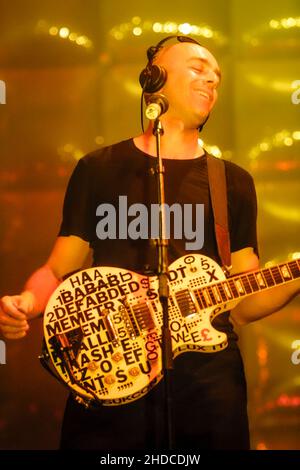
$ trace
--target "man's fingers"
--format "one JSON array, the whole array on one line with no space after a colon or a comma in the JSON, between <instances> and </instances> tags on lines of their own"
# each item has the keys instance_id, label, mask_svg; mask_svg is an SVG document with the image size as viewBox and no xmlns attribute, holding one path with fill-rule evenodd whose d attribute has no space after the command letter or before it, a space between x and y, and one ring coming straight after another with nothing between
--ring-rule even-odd
<instances>
[{"instance_id":1,"label":"man's fingers","mask_svg":"<svg viewBox=\"0 0 300 470\"><path fill-rule=\"evenodd\" d=\"M25 336L26 336L27 333L23 331L22 332L16 333L9 333L5 335L5 338L8 339L19 339Z\"/></svg>"},{"instance_id":2,"label":"man's fingers","mask_svg":"<svg viewBox=\"0 0 300 470\"><path fill-rule=\"evenodd\" d=\"M9 316L18 320L26 320L26 315L19 310L18 307L18 297L15 298L13 297L6 296L1 299L1 307L4 313L8 314Z\"/></svg>"},{"instance_id":3,"label":"man's fingers","mask_svg":"<svg viewBox=\"0 0 300 470\"><path fill-rule=\"evenodd\" d=\"M1 326L1 330L5 335L8 333L17 333L26 331L29 329L29 325L28 324L24 326L17 326L7 325Z\"/></svg>"},{"instance_id":4,"label":"man's fingers","mask_svg":"<svg viewBox=\"0 0 300 470\"><path fill-rule=\"evenodd\" d=\"M23 337L27 334L29 327L26 314L28 307L26 302L22 302L22 297L18 295L16 296L5 296L1 299L0 304L0 330L3 336L7 339L19 339ZM20 310L24 309L23 312Z\"/></svg>"},{"instance_id":5,"label":"man's fingers","mask_svg":"<svg viewBox=\"0 0 300 470\"><path fill-rule=\"evenodd\" d=\"M10 316L6 314L0 314L0 324L6 326L6 325L20 328L28 326L28 322L24 319L20 320L13 318Z\"/></svg>"}]
</instances>

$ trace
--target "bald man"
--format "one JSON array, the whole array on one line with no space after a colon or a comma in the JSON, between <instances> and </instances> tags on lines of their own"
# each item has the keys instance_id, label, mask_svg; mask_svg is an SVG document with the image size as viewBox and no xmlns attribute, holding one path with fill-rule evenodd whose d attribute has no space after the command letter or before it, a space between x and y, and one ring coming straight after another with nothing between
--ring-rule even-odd
<instances>
[{"instance_id":1,"label":"bald man","mask_svg":"<svg viewBox=\"0 0 300 470\"><path fill-rule=\"evenodd\" d=\"M82 268L89 252L93 250L93 265L123 267L132 271L154 273L157 265L156 252L149 240L112 239L100 240L96 233L97 220L96 209L100 203L115 203L118 195L127 195L128 204L143 203L148 207L156 202L155 169L156 144L151 121L145 133L91 153L79 161L70 179L65 198L62 224L51 254L45 264L30 277L20 295L6 296L1 299L0 322L1 333L8 339L23 338L29 332L29 321L42 313L51 294L65 276ZM237 343L237 337L230 319L240 325L262 318L281 308L300 291L300 280L256 294L241 301L234 309L219 316L214 326L227 334L229 343L225 350L211 354L186 353L176 358L173 382L173 418L176 449L250 449L247 413L246 386L243 365ZM160 117L165 132L161 142L161 153L164 160L166 199L167 204L203 203L205 207L205 244L199 252L219 262L215 237L207 174L207 153L199 143L199 129L215 105L221 74L217 60L207 49L194 42L182 41L164 45L155 56L153 63L164 67L167 72L167 80L159 92L165 95L169 103L168 111ZM71 397L68 401L62 432L61 449L131 450L136 449L158 449L163 447L162 425L162 388L160 383L144 397L129 404L87 411ZM256 199L253 181L250 175L236 164L225 161L226 172L232 258L231 274L252 270L259 267L256 231ZM180 240L170 238L169 263L186 253L184 238Z\"/></svg>"}]
</instances>

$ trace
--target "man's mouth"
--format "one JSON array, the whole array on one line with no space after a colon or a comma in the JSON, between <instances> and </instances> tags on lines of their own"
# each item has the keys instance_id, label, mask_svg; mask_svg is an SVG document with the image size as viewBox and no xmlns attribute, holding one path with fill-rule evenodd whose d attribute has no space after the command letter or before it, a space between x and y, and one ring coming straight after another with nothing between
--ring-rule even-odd
<instances>
[{"instance_id":1,"label":"man's mouth","mask_svg":"<svg viewBox=\"0 0 300 470\"><path fill-rule=\"evenodd\" d=\"M209 93L205 91L201 90L196 90L199 94L205 98L210 101L212 100L212 95Z\"/></svg>"}]
</instances>

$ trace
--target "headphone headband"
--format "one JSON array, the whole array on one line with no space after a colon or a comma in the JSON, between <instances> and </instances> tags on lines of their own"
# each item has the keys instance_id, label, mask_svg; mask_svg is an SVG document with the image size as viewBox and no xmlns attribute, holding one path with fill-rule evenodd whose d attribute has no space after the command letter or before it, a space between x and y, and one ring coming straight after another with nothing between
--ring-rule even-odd
<instances>
[{"instance_id":1,"label":"headphone headband","mask_svg":"<svg viewBox=\"0 0 300 470\"><path fill-rule=\"evenodd\" d=\"M201 46L201 44L196 40L188 36L178 35L172 35L165 38L164 38L157 43L156 46L152 46L148 48L147 53L148 63L152 63L156 55L166 42L172 39L177 39L178 42L189 42L194 43Z\"/></svg>"}]
</instances>

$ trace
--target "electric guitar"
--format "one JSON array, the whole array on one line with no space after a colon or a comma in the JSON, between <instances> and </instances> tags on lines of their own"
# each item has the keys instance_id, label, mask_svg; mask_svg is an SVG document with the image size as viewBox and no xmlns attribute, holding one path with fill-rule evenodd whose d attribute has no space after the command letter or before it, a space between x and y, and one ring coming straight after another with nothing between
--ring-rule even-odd
<instances>
[{"instance_id":1,"label":"electric guitar","mask_svg":"<svg viewBox=\"0 0 300 470\"><path fill-rule=\"evenodd\" d=\"M125 404L138 399L144 395L162 379L161 343L162 311L158 295L158 276L146 276L124 269L113 267L94 267L73 274L59 285L49 300L44 317L44 347L43 361L51 363L61 381L70 388L79 401L87 406L91 404L116 405ZM171 333L173 358L187 351L213 353L227 347L227 336L213 327L211 322L219 314L234 307L243 298L252 294L300 278L300 259L226 278L220 266L210 258L199 254L187 254L169 266L169 324Z\"/></svg>"}]
</instances>

